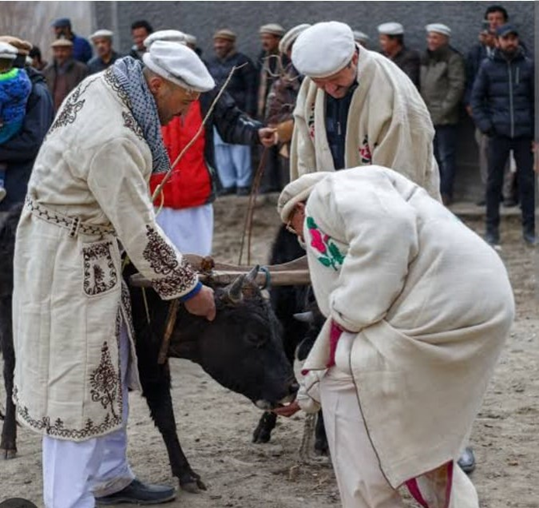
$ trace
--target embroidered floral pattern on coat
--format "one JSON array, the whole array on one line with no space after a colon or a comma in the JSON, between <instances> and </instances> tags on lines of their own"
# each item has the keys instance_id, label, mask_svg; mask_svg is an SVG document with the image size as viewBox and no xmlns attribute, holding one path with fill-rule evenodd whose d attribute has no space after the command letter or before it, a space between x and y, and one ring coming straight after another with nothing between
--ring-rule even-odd
<instances>
[{"instance_id":1,"label":"embroidered floral pattern on coat","mask_svg":"<svg viewBox=\"0 0 539 508\"><path fill-rule=\"evenodd\" d=\"M99 365L95 371L90 376L91 396L93 401L101 403L104 409L110 409L114 418L118 417L115 410L114 405L117 399L119 387L119 377L114 367L107 342L104 342L101 351L101 360Z\"/></svg>"},{"instance_id":2,"label":"embroidered floral pattern on coat","mask_svg":"<svg viewBox=\"0 0 539 508\"><path fill-rule=\"evenodd\" d=\"M94 243L82 248L84 272L83 288L86 295L93 296L101 294L114 288L118 281L118 275L111 252L112 241L105 241L107 242Z\"/></svg>"},{"instance_id":3,"label":"embroidered floral pattern on coat","mask_svg":"<svg viewBox=\"0 0 539 508\"><path fill-rule=\"evenodd\" d=\"M365 136L363 140L362 145L359 150L361 159L362 164L370 164L372 161L372 156L368 142L368 136Z\"/></svg>"},{"instance_id":4,"label":"embroidered floral pattern on coat","mask_svg":"<svg viewBox=\"0 0 539 508\"><path fill-rule=\"evenodd\" d=\"M147 233L148 243L143 252L143 258L148 262L155 273L164 277L152 279L151 282L154 289L158 292L161 297L167 298L184 293L195 285L197 278L196 273L187 262L180 263L173 248L164 240L154 228L147 226Z\"/></svg>"},{"instance_id":5,"label":"embroidered floral pattern on coat","mask_svg":"<svg viewBox=\"0 0 539 508\"><path fill-rule=\"evenodd\" d=\"M123 111L122 116L124 120L124 126L133 132L139 139L144 140L144 136L142 130L131 113L127 111Z\"/></svg>"},{"instance_id":6,"label":"embroidered floral pattern on coat","mask_svg":"<svg viewBox=\"0 0 539 508\"><path fill-rule=\"evenodd\" d=\"M345 257L331 238L322 232L312 217L307 217L306 221L308 230L311 238L310 245L317 253L317 258L320 263L326 267L330 267L337 271L344 261Z\"/></svg>"},{"instance_id":7,"label":"embroidered floral pattern on coat","mask_svg":"<svg viewBox=\"0 0 539 508\"><path fill-rule=\"evenodd\" d=\"M89 87L96 79L91 80L86 80L79 84L66 99L59 112L54 122L50 128L48 134L50 134L59 128L74 123L75 120L78 114L83 107L86 101L82 97Z\"/></svg>"}]
</instances>

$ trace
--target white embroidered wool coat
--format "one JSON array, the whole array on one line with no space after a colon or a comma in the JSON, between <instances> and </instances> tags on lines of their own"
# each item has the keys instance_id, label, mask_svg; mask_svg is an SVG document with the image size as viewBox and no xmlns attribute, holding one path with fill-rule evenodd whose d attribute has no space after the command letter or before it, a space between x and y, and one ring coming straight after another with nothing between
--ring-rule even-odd
<instances>
[{"instance_id":1,"label":"white embroidered wool coat","mask_svg":"<svg viewBox=\"0 0 539 508\"><path fill-rule=\"evenodd\" d=\"M426 189L431 196L439 200L439 171L433 152L434 128L425 103L411 80L392 62L384 56L361 47L359 51L357 87L353 94L347 122L345 153L345 168L372 165L390 167ZM305 78L299 93L294 114L294 130L291 149L290 170L291 181L296 179L303 174L315 171L331 171L335 169L328 142L325 124L325 110L326 94L315 85L309 78Z\"/></svg>"},{"instance_id":2,"label":"white embroidered wool coat","mask_svg":"<svg viewBox=\"0 0 539 508\"><path fill-rule=\"evenodd\" d=\"M165 299L176 298L189 292L197 283L197 276L182 260L181 256L163 234L156 222L149 194L148 183L152 168L151 152L111 71L88 77L66 99L39 152L29 185L28 198L18 227L14 265L13 325L16 361L14 397L19 421L33 430L56 438L80 441L110 433L122 425L122 390L120 375L118 343L120 326L126 323L131 340L131 387L139 387L131 326L129 294L122 282L121 245L141 273L153 282L154 289Z\"/></svg>"},{"instance_id":3,"label":"white embroidered wool coat","mask_svg":"<svg viewBox=\"0 0 539 508\"><path fill-rule=\"evenodd\" d=\"M315 186L307 202L304 233L310 272L317 303L328 319L303 367L309 371L303 382L300 404L306 410L316 410L316 403L308 404L309 397L317 399L317 385L325 372L330 352L330 319L355 335L349 359L362 413L382 470L393 487L457 459L467 439L490 378L513 320L514 304L511 288L504 265L495 251L424 190L392 170L373 166L360 170L356 168L331 174Z\"/></svg>"}]
</instances>

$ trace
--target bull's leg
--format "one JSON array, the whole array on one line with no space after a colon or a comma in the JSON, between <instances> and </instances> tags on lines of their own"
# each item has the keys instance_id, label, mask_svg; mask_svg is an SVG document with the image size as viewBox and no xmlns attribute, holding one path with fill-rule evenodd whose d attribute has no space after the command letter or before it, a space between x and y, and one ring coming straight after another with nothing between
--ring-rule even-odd
<instances>
[{"instance_id":1,"label":"bull's leg","mask_svg":"<svg viewBox=\"0 0 539 508\"><path fill-rule=\"evenodd\" d=\"M4 366L3 371L6 394L6 403L4 419L0 444L0 452L5 459L10 459L15 457L17 452L16 443L17 426L16 425L15 406L12 400L13 388L13 380L15 365L15 359L13 343L11 309L11 297L0 299L0 347L4 361Z\"/></svg>"},{"instance_id":2,"label":"bull's leg","mask_svg":"<svg viewBox=\"0 0 539 508\"><path fill-rule=\"evenodd\" d=\"M277 415L272 412L264 412L253 434L253 443L268 443L271 438L271 433L276 425Z\"/></svg>"},{"instance_id":3,"label":"bull's leg","mask_svg":"<svg viewBox=\"0 0 539 508\"><path fill-rule=\"evenodd\" d=\"M182 489L192 493L196 493L206 488L199 475L193 471L182 449L178 438L170 389L170 374L168 362L162 366L152 366L151 373L144 372L144 368L141 369L140 375L143 392L149 406L152 418L160 432L166 445L173 476L177 477Z\"/></svg>"},{"instance_id":4,"label":"bull's leg","mask_svg":"<svg viewBox=\"0 0 539 508\"><path fill-rule=\"evenodd\" d=\"M315 431L315 441L314 448L316 454L321 455L327 456L329 454L329 450L325 428L324 423L322 410L320 410L318 414Z\"/></svg>"}]
</instances>

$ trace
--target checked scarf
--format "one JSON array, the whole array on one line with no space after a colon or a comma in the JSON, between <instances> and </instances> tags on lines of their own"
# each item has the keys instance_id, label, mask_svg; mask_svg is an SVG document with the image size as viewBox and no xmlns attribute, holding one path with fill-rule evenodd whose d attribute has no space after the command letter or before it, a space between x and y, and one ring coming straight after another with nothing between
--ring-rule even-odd
<instances>
[{"instance_id":1,"label":"checked scarf","mask_svg":"<svg viewBox=\"0 0 539 508\"><path fill-rule=\"evenodd\" d=\"M125 57L116 61L111 68L112 73L115 78L116 84L122 97L126 99L126 104L142 131L145 140L149 146L152 154L153 165L152 174L167 172L170 168L170 161L163 141L157 107L154 99L148 87L142 71L142 63L131 57Z\"/></svg>"}]
</instances>

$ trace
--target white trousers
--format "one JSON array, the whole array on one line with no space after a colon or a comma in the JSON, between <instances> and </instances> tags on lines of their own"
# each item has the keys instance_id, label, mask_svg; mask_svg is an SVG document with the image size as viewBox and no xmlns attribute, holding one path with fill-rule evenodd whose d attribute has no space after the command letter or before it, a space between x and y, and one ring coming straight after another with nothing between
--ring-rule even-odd
<instances>
[{"instance_id":1,"label":"white trousers","mask_svg":"<svg viewBox=\"0 0 539 508\"><path fill-rule=\"evenodd\" d=\"M202 256L207 256L211 254L213 233L213 207L210 203L202 206L177 210L163 207L157 217L157 222L179 251L184 254L196 254Z\"/></svg>"},{"instance_id":2,"label":"white trousers","mask_svg":"<svg viewBox=\"0 0 539 508\"><path fill-rule=\"evenodd\" d=\"M128 398L127 377L130 349L129 340L125 326L121 330L120 345L120 357L123 393L123 414L124 428L107 435L81 442L66 441L45 436L43 440L43 467L44 503L46 508L94 508L95 504L94 496L101 497L118 492L130 484L135 477L128 464L126 455L127 447L126 425L128 416Z\"/></svg>"},{"instance_id":3,"label":"white trousers","mask_svg":"<svg viewBox=\"0 0 539 508\"><path fill-rule=\"evenodd\" d=\"M327 371L320 384L320 394L326 432L343 508L404 508L405 506L399 492L391 487L381 471L377 457L368 435L360 408L353 379L347 367L351 344L352 335L343 334L339 342L336 355L336 365ZM453 485L450 508L479 508L477 494L474 485L455 462L454 468ZM418 479L418 485L429 508L445 508L442 501L434 499L435 480L426 475Z\"/></svg>"}]
</instances>

